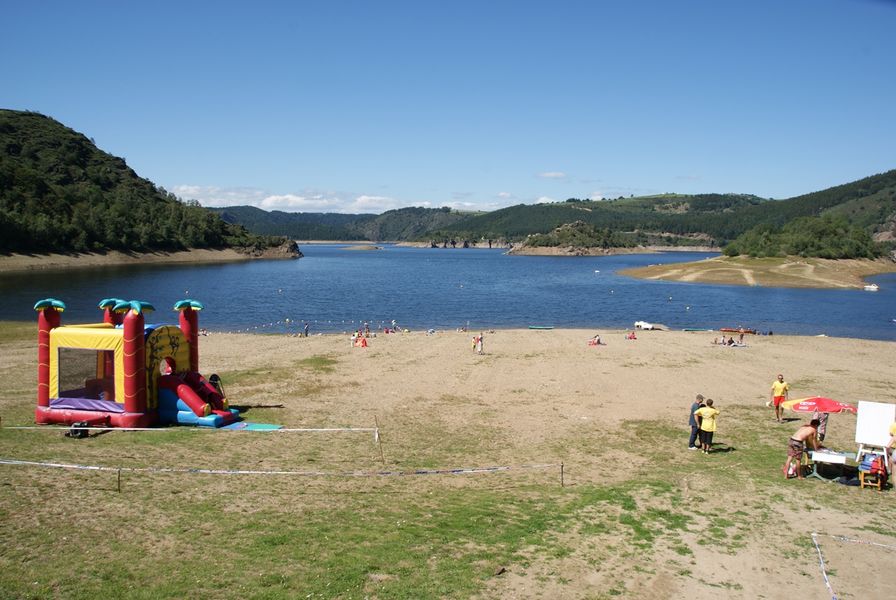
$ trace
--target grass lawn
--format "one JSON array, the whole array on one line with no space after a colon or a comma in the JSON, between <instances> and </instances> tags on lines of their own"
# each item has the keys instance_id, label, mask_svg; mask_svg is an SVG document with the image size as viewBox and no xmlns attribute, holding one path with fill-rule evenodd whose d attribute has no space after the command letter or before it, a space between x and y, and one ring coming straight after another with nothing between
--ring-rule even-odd
<instances>
[{"instance_id":1,"label":"grass lawn","mask_svg":"<svg viewBox=\"0 0 896 600\"><path fill-rule=\"evenodd\" d=\"M379 416L383 453L368 433L311 434L216 432L179 428L163 432L114 432L75 441L59 432L0 429L0 458L133 468L153 467L312 471L318 475L224 475L124 471L119 492L116 472L0 465L0 598L299 598L642 597L672 597L688 591L718 596L748 594L748 574L719 566L738 563L746 553L759 554L757 571L767 573L769 590L798 570L805 581L823 587L812 547L813 511L823 512L830 522L865 516L852 528L896 541L896 531L891 527L892 495L813 481L784 481L779 470L784 457L780 431L769 428L768 413L757 406L726 406L718 453L707 456L684 449L685 427L669 419L634 419L612 429L597 422L580 423L532 444L508 436L498 425L499 413L460 397L435 393L425 416L390 410ZM4 425L27 425L34 419L34 326L3 323L0 327L0 413ZM338 355L297 356L295 382L315 414L324 414L332 377L344 368ZM224 382L240 395L236 404L266 403L265 384L289 378L283 369L275 366L223 374ZM385 471L486 466L498 446L519 459L512 465L564 463L564 487L556 466L472 474L379 475ZM275 423L304 408L250 410L249 420ZM479 417L461 430L442 417L461 408ZM847 445L850 431L834 428L834 441ZM777 571L766 565L788 562Z\"/></svg>"}]
</instances>

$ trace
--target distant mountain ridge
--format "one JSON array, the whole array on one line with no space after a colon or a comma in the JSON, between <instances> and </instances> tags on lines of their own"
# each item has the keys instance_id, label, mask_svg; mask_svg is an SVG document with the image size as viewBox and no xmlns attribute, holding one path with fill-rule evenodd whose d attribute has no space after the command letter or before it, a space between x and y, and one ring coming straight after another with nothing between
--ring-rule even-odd
<instances>
[{"instance_id":1,"label":"distant mountain ridge","mask_svg":"<svg viewBox=\"0 0 896 600\"><path fill-rule=\"evenodd\" d=\"M667 194L596 201L571 198L563 202L513 206L489 212L463 212L447 208L408 207L377 214L300 213L270 212L249 206L205 209L193 200L183 201L135 173L122 159L99 150L89 138L39 113L0 109L0 252L75 252L117 250L128 252L226 247L263 249L279 242L278 235L295 239L435 242L443 246L451 242L529 243L543 247L590 244L594 247L667 246L715 247L755 255L778 255L792 251L834 256L877 256L886 245L896 246L896 169L787 200L773 200L747 194Z\"/></svg>"},{"instance_id":2,"label":"distant mountain ridge","mask_svg":"<svg viewBox=\"0 0 896 600\"><path fill-rule=\"evenodd\" d=\"M289 213L281 211L266 211L250 206L235 206L224 208L209 208L228 222L242 225L252 232L268 235L284 235L294 239L313 240L345 240L390 241L417 240L425 238L432 232L447 228L467 218L469 213L462 213L446 208L433 209L418 207L411 207L392 210L379 214L301 213Z\"/></svg>"},{"instance_id":3,"label":"distant mountain ridge","mask_svg":"<svg viewBox=\"0 0 896 600\"><path fill-rule=\"evenodd\" d=\"M394 241L418 241L456 239L520 242L533 235L549 236L559 228L577 223L588 225L596 231L623 234L626 241L644 245L709 245L721 247L756 227L781 227L794 220L805 217L837 217L882 241L892 240L896 235L896 169L853 182L784 200L771 200L748 194L669 194L596 201L571 198L564 202L529 205L522 204L489 212L461 213L448 209L406 208L375 215L352 215L324 213L270 213L251 207L235 207L215 209L226 220L244 225L252 232L289 236L300 239ZM609 233L601 233L596 240L610 240ZM540 238L538 244L552 243L546 238Z\"/></svg>"}]
</instances>

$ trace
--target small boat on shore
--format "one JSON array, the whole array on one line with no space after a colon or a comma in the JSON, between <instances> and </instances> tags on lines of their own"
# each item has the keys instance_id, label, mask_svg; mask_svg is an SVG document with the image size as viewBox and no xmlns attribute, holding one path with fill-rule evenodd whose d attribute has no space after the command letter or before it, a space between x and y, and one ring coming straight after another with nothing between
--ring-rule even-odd
<instances>
[{"instance_id":1,"label":"small boat on shore","mask_svg":"<svg viewBox=\"0 0 896 600\"><path fill-rule=\"evenodd\" d=\"M552 326L547 326L531 325L527 327L532 330L551 330L555 328Z\"/></svg>"},{"instance_id":2,"label":"small boat on shore","mask_svg":"<svg viewBox=\"0 0 896 600\"><path fill-rule=\"evenodd\" d=\"M872 291L874 292L879 291L879 286L876 284L867 284L863 286L864 291Z\"/></svg>"},{"instance_id":3,"label":"small boat on shore","mask_svg":"<svg viewBox=\"0 0 896 600\"><path fill-rule=\"evenodd\" d=\"M754 329L746 328L742 328L738 327L738 328L727 327L725 328L720 328L719 331L727 333L738 333L753 334L757 334L757 331Z\"/></svg>"}]
</instances>

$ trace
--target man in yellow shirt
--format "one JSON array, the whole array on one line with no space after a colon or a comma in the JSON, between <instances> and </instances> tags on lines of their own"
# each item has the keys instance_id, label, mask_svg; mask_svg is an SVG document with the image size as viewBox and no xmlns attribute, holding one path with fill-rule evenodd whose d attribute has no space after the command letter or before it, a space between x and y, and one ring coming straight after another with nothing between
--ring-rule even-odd
<instances>
[{"instance_id":1,"label":"man in yellow shirt","mask_svg":"<svg viewBox=\"0 0 896 600\"><path fill-rule=\"evenodd\" d=\"M777 422L781 423L784 409L781 405L784 402L788 399L789 391L789 384L784 381L784 377L782 374L778 374L777 378L772 384L770 394L772 404L773 402Z\"/></svg>"},{"instance_id":2,"label":"man in yellow shirt","mask_svg":"<svg viewBox=\"0 0 896 600\"><path fill-rule=\"evenodd\" d=\"M696 410L693 414L700 419L700 444L705 455L711 452L713 436L716 429L716 418L720 413L719 409L713 408L713 399L706 399L706 405Z\"/></svg>"}]
</instances>

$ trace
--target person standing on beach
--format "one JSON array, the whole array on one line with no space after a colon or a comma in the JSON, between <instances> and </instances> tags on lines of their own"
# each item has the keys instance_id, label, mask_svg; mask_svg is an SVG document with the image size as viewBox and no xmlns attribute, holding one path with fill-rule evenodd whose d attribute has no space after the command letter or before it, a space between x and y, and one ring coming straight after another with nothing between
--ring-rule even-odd
<instances>
[{"instance_id":1,"label":"person standing on beach","mask_svg":"<svg viewBox=\"0 0 896 600\"><path fill-rule=\"evenodd\" d=\"M697 394L694 402L692 403L689 414L689 423L691 430L688 445L688 450L697 450L701 447L697 444L700 428L700 417L696 416L695 414L699 409L704 407L704 396L701 394Z\"/></svg>"},{"instance_id":2,"label":"person standing on beach","mask_svg":"<svg viewBox=\"0 0 896 600\"><path fill-rule=\"evenodd\" d=\"M797 431L788 441L788 449L786 461L782 467L785 479L790 479L789 475L791 464L796 459L795 469L798 479L805 479L802 470L802 455L805 451L807 446L813 450L818 450L820 446L816 439L819 422L817 419L813 419L807 424L803 424Z\"/></svg>"},{"instance_id":3,"label":"person standing on beach","mask_svg":"<svg viewBox=\"0 0 896 600\"><path fill-rule=\"evenodd\" d=\"M477 354L482 355L483 351L484 333L480 332L479 336L476 339L476 350Z\"/></svg>"},{"instance_id":4,"label":"person standing on beach","mask_svg":"<svg viewBox=\"0 0 896 600\"><path fill-rule=\"evenodd\" d=\"M787 400L789 395L789 384L784 381L784 377L782 374L778 374L777 378L772 384L770 392L771 400L774 406L776 419L779 423L783 422L783 414L784 410L781 404Z\"/></svg>"},{"instance_id":5,"label":"person standing on beach","mask_svg":"<svg viewBox=\"0 0 896 600\"><path fill-rule=\"evenodd\" d=\"M309 323L306 321L303 326L303 337L308 337L309 335Z\"/></svg>"},{"instance_id":6,"label":"person standing on beach","mask_svg":"<svg viewBox=\"0 0 896 600\"><path fill-rule=\"evenodd\" d=\"M716 430L716 419L720 412L718 409L714 408L712 399L707 399L705 405L701 408L697 409L693 414L700 417L700 441L704 454L709 454L712 448L713 437Z\"/></svg>"},{"instance_id":7,"label":"person standing on beach","mask_svg":"<svg viewBox=\"0 0 896 600\"><path fill-rule=\"evenodd\" d=\"M825 412L820 412L816 409L813 413L812 418L814 420L819 420L819 425L817 429L817 437L819 442L824 441L826 434L826 429L829 417L829 413Z\"/></svg>"}]
</instances>

